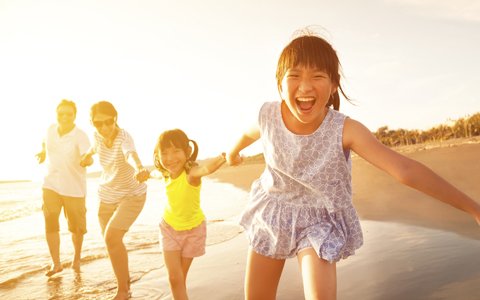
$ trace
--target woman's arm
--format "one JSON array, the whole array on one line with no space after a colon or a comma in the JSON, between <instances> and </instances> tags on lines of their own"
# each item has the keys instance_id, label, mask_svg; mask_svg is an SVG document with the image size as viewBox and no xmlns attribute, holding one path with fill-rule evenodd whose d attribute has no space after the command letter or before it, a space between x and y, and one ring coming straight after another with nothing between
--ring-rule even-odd
<instances>
[{"instance_id":1,"label":"woman's arm","mask_svg":"<svg viewBox=\"0 0 480 300\"><path fill-rule=\"evenodd\" d=\"M94 162L92 157L95 153L95 150L93 146L91 147L90 147L88 151L83 155L82 156L80 160L80 166L85 167L91 166L93 163Z\"/></svg>"},{"instance_id":2,"label":"woman's arm","mask_svg":"<svg viewBox=\"0 0 480 300\"><path fill-rule=\"evenodd\" d=\"M259 139L261 135L260 130L256 124L243 134L234 146L230 151L226 157L226 159L229 165L239 165L242 161L240 154L241 151L252 144Z\"/></svg>"},{"instance_id":3,"label":"woman's arm","mask_svg":"<svg viewBox=\"0 0 480 300\"><path fill-rule=\"evenodd\" d=\"M150 176L150 172L143 166L139 157L136 151L129 151L127 155L127 161L135 170L135 172L134 177L138 180L136 181L142 182L146 181Z\"/></svg>"},{"instance_id":4,"label":"woman's arm","mask_svg":"<svg viewBox=\"0 0 480 300\"><path fill-rule=\"evenodd\" d=\"M385 171L400 182L461 210L462 210L472 215L480 226L480 205L467 195L462 192L430 169L421 163L406 157L394 151L380 143L375 137L364 125L357 121L350 119L346 119L343 135L343 145L344 149L351 149L360 156L377 167Z\"/></svg>"}]
</instances>

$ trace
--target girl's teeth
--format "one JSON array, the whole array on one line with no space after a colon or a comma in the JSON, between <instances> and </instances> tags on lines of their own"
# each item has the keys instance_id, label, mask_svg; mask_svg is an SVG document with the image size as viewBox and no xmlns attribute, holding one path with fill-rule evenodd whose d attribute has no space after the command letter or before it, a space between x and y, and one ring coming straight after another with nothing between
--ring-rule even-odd
<instances>
[{"instance_id":1,"label":"girl's teeth","mask_svg":"<svg viewBox=\"0 0 480 300\"><path fill-rule=\"evenodd\" d=\"M312 101L315 99L313 98L297 98L298 101L305 102Z\"/></svg>"},{"instance_id":2,"label":"girl's teeth","mask_svg":"<svg viewBox=\"0 0 480 300\"><path fill-rule=\"evenodd\" d=\"M312 108L315 103L315 98L311 97L300 97L296 99L298 107L302 110L308 110Z\"/></svg>"}]
</instances>

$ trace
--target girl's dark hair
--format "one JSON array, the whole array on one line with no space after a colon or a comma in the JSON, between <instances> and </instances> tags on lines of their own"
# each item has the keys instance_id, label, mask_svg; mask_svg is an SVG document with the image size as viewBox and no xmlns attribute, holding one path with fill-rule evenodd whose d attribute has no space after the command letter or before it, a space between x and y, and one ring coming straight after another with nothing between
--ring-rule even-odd
<instances>
[{"instance_id":1,"label":"girl's dark hair","mask_svg":"<svg viewBox=\"0 0 480 300\"><path fill-rule=\"evenodd\" d=\"M187 158L187 162L185 165L185 169L187 173L189 172L192 167L198 165L195 163L198 153L198 145L194 140L190 140L187 136L182 130L178 129L174 129L165 131L160 135L156 144L153 155L154 163L155 167L160 171L161 171L164 177L169 177L170 175L168 171L164 169L160 162L159 157L159 153L160 155L162 150L172 146L179 148L183 150ZM191 142L193 145L193 151L191 154L189 147Z\"/></svg>"},{"instance_id":2,"label":"girl's dark hair","mask_svg":"<svg viewBox=\"0 0 480 300\"><path fill-rule=\"evenodd\" d=\"M292 40L283 50L278 61L276 73L277 87L280 92L281 88L281 84L286 72L290 69L298 66L302 66L314 68L325 71L330 77L333 83L338 87L336 92L331 96L326 106L326 107L333 106L334 110L339 110L340 104L338 89L347 100L350 100L345 94L340 84L340 80L341 66L337 55L331 44L321 37L311 34L305 34Z\"/></svg>"}]
</instances>

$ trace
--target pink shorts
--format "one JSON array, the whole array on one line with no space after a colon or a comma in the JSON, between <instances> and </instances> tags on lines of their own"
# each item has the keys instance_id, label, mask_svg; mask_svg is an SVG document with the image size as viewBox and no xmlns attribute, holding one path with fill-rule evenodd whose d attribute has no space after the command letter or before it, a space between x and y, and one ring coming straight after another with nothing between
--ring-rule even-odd
<instances>
[{"instance_id":1,"label":"pink shorts","mask_svg":"<svg viewBox=\"0 0 480 300\"><path fill-rule=\"evenodd\" d=\"M198 226L192 229L188 230L178 231L173 228L169 225L162 219L160 226L161 239L160 240L163 250L164 251L180 251L182 257L197 257L201 256L205 254L206 240L206 222L204 221Z\"/></svg>"}]
</instances>

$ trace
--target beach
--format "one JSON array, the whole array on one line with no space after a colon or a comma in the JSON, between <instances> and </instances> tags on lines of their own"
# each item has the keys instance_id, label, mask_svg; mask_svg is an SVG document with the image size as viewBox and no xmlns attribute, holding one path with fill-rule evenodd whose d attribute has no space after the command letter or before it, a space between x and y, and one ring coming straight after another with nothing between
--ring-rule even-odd
<instances>
[{"instance_id":1,"label":"beach","mask_svg":"<svg viewBox=\"0 0 480 300\"><path fill-rule=\"evenodd\" d=\"M337 263L338 299L480 299L480 228L470 216L396 182L390 177L356 156L352 157L354 202L359 215L364 235L364 244L355 255ZM190 299L243 299L243 280L248 244L243 230L238 224L238 218L247 202L250 185L263 172L264 164L260 162L250 162L237 167L224 167L204 180L202 194L202 205L208 220L207 254L194 260L187 281ZM49 279L43 275L48 259L48 250L45 242L41 240L43 228L41 211L33 209L21 217L5 220L0 225L2 232L2 268L13 263L11 257L31 243L32 250L21 258L39 265L34 271L25 272L19 277L11 270L11 278L3 277L0 286L1 299L107 299L115 293L115 282L109 261L104 252L95 217L96 206L89 207L89 232L86 236L84 259L81 273L75 273L69 268ZM126 244L129 251L129 262L132 279L132 299L170 299L167 276L158 242L158 223L161 213L163 191L161 182L149 179L147 205L127 235ZM473 139L459 143L445 143L440 145L407 147L396 150L425 164L475 199L480 202L480 141ZM295 259L289 259L285 265L276 299L303 299L303 289L298 265ZM68 232L62 230L62 257L68 258L70 245ZM89 203L94 203L95 179L89 182ZM34 229L21 227L21 221L39 225ZM25 191L24 182L17 189ZM31 253L37 253L38 257L30 257ZM33 195L22 195L33 199Z\"/></svg>"}]
</instances>

